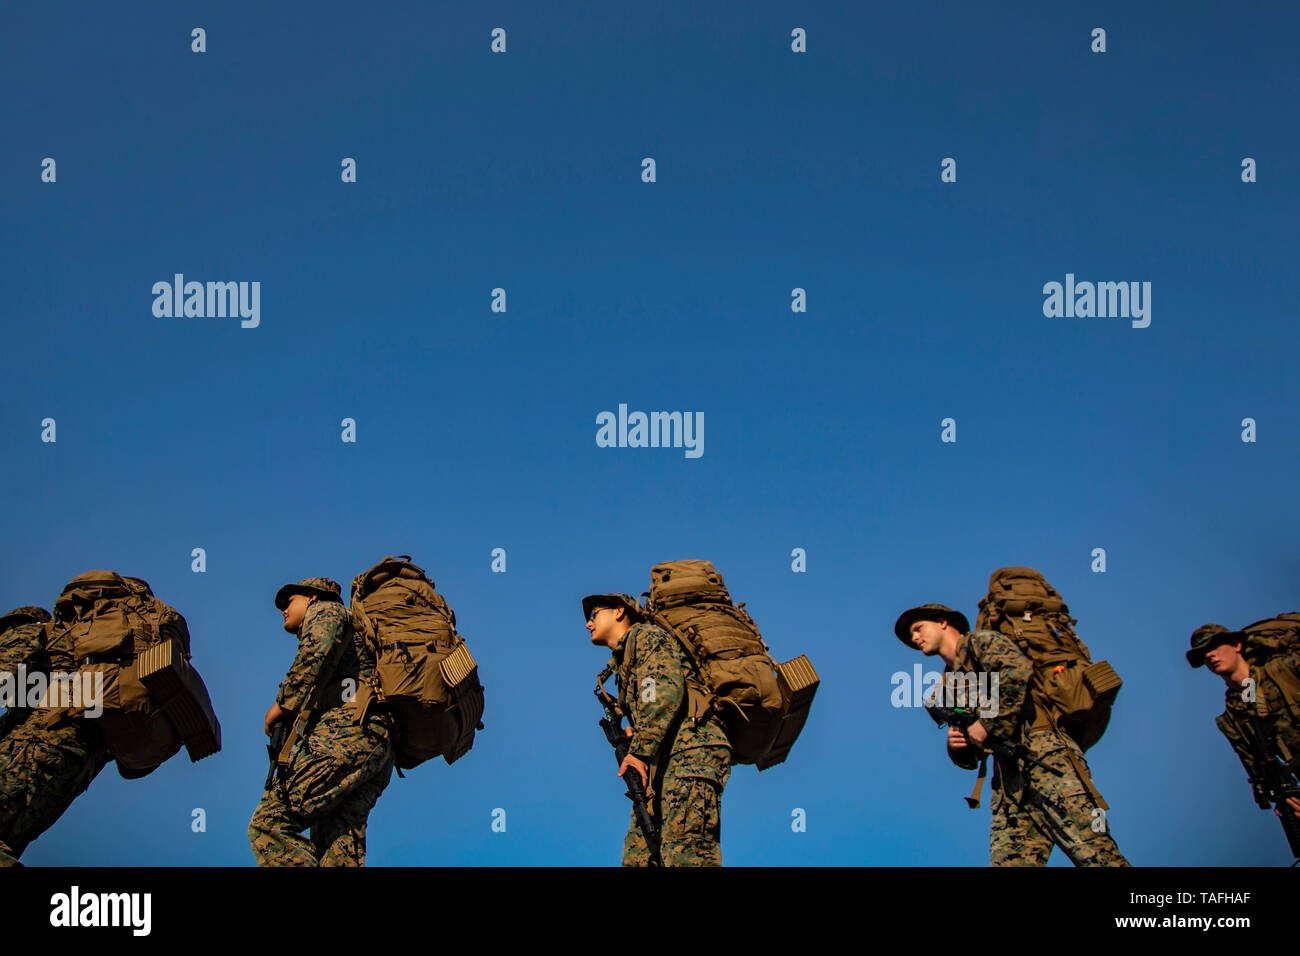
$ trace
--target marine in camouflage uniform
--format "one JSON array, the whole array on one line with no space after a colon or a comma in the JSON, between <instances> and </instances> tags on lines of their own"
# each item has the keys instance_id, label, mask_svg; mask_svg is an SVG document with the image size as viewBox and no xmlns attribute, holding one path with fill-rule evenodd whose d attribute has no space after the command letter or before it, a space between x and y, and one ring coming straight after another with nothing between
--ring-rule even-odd
<instances>
[{"instance_id":1,"label":"marine in camouflage uniform","mask_svg":"<svg viewBox=\"0 0 1300 956\"><path fill-rule=\"evenodd\" d=\"M1225 681L1225 711L1215 722L1237 754L1253 785L1258 777L1254 717L1263 722L1266 732L1271 734L1275 752L1293 766L1300 766L1300 654L1277 654L1260 665L1252 664L1241 654L1246 635L1215 624L1207 624L1194 631L1186 658L1193 668L1204 666ZM1300 817L1300 805L1291 808Z\"/></svg>"},{"instance_id":2,"label":"marine in camouflage uniform","mask_svg":"<svg viewBox=\"0 0 1300 956\"><path fill-rule=\"evenodd\" d=\"M112 758L94 721L66 712L30 712L22 699L0 721L4 736L0 741L0 866L15 866L28 845L54 823ZM19 664L43 672L48 670L71 671L76 668L71 643L63 631L50 631L46 626L52 617L43 608L23 606L0 618L0 671L16 675ZM26 688L15 687L20 696Z\"/></svg>"},{"instance_id":3,"label":"marine in camouflage uniform","mask_svg":"<svg viewBox=\"0 0 1300 956\"><path fill-rule=\"evenodd\" d=\"M1059 846L1076 866L1128 866L1106 826L1106 803L1097 790L1081 748L1065 733L1051 728L1046 715L1039 714L1029 693L1034 666L1009 637L994 631L970 631L965 615L942 605L932 604L904 611L895 624L895 635L907 645L945 657L945 673L997 673L997 716L983 717L968 731L949 730L949 757L958 765L970 770L978 763L980 747L971 739L970 730L979 725L992 740L1023 746L1035 761L1060 771L1060 775L1026 761L995 756L989 858L992 866L1046 865L1053 846Z\"/></svg>"},{"instance_id":4,"label":"marine in camouflage uniform","mask_svg":"<svg viewBox=\"0 0 1300 956\"><path fill-rule=\"evenodd\" d=\"M616 674L620 710L630 723L629 758L621 769L625 774L638 772L633 759L644 766L648 778L647 803L660 831L660 860L664 866L720 866L721 797L730 773L731 747L722 726L713 716L690 717L702 709L703 695L692 666L677 640L660 628L639 620L636 603L629 595L591 595L582 602L593 643L609 646L613 654L606 673ZM634 812L623 844L623 866L651 866L651 854Z\"/></svg>"},{"instance_id":5,"label":"marine in camouflage uniform","mask_svg":"<svg viewBox=\"0 0 1300 956\"><path fill-rule=\"evenodd\" d=\"M327 578L310 578L279 590L275 605L285 613L286 629L298 635L298 652L267 717L267 732L277 719L291 719L310 706L315 687L321 686L320 701L311 714L304 739L257 807L249 824L249 840L259 865L336 866L364 866L367 816L390 780L394 759L391 716L381 712L369 712L359 724L355 694L362 681L377 679L374 653L353 629L350 615L341 601L341 585ZM331 672L328 666L332 653L340 655Z\"/></svg>"}]
</instances>

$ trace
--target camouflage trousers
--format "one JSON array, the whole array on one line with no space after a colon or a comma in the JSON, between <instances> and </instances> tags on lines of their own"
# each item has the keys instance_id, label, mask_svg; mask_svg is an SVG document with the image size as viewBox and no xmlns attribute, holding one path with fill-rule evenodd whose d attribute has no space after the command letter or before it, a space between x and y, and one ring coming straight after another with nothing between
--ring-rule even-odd
<instances>
[{"instance_id":1,"label":"camouflage trousers","mask_svg":"<svg viewBox=\"0 0 1300 956\"><path fill-rule=\"evenodd\" d=\"M252 816L248 829L250 843L259 866L364 866L367 817L391 778L394 756L386 720L369 718L364 729L354 724L355 710L349 707L337 707L324 712L292 757L285 780L278 777L272 789L266 792ZM302 836L310 828L310 837Z\"/></svg>"},{"instance_id":2,"label":"camouflage trousers","mask_svg":"<svg viewBox=\"0 0 1300 956\"><path fill-rule=\"evenodd\" d=\"M35 714L10 731L0 743L0 866L19 866L18 859L30 843L52 826L112 758L97 727L85 718L66 718L54 726L46 727L41 715Z\"/></svg>"},{"instance_id":3,"label":"camouflage trousers","mask_svg":"<svg viewBox=\"0 0 1300 956\"><path fill-rule=\"evenodd\" d=\"M990 841L990 863L994 866L1045 866L1054 845L1060 847L1076 866L1130 866L1109 833L1105 812L1089 793L1092 781L1083 753L1073 741L1051 734L1033 734L1027 744L1037 760L1062 772L1059 777L1040 767L1023 765L1019 773L1001 774L1000 786L993 795Z\"/></svg>"},{"instance_id":4,"label":"camouflage trousers","mask_svg":"<svg viewBox=\"0 0 1300 956\"><path fill-rule=\"evenodd\" d=\"M651 814L660 832L660 857L664 866L720 866L721 797L730 773L730 751L727 747L707 746L680 750L672 754L665 765L654 776L654 786L649 794ZM634 810L624 842L622 865L627 866L650 866L651 855Z\"/></svg>"}]
</instances>

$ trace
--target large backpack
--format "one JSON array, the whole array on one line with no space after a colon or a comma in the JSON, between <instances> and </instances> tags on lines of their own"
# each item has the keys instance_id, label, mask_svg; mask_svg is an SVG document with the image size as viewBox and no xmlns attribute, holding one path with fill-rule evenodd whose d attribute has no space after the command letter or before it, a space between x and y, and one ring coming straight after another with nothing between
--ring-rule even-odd
<instances>
[{"instance_id":1,"label":"large backpack","mask_svg":"<svg viewBox=\"0 0 1300 956\"><path fill-rule=\"evenodd\" d=\"M1035 666L1030 692L1037 711L1037 726L1063 730L1086 751L1103 736L1110 718L1111 708L1122 682L1107 661L1092 662L1087 646L1077 637L1069 610L1061 595L1034 568L1006 567L992 572L987 595L980 601L976 629L998 631L1010 637Z\"/></svg>"},{"instance_id":2,"label":"large backpack","mask_svg":"<svg viewBox=\"0 0 1300 956\"><path fill-rule=\"evenodd\" d=\"M1255 622L1241 629L1246 636L1242 643L1242 654L1252 666L1259 666L1276 656L1300 653L1300 612L1291 612Z\"/></svg>"},{"instance_id":3,"label":"large backpack","mask_svg":"<svg viewBox=\"0 0 1300 956\"><path fill-rule=\"evenodd\" d=\"M651 568L651 586L642 603L642 615L678 639L692 662L709 696L704 709L716 713L722 722L732 748L732 763L754 764L761 770L784 761L804 724L820 679L805 655L779 665L772 658L755 622L741 604L734 605L720 573L706 560L685 560L660 563Z\"/></svg>"},{"instance_id":4,"label":"large backpack","mask_svg":"<svg viewBox=\"0 0 1300 956\"><path fill-rule=\"evenodd\" d=\"M124 777L144 776L185 746L192 762L220 751L220 725L200 676L190 663L190 637L184 616L154 596L146 581L99 569L72 578L55 603L55 629L61 631L51 641L51 664L76 669L76 681L102 683L103 712L96 720ZM53 680L47 708L52 719L86 709L68 706L67 695L56 694Z\"/></svg>"},{"instance_id":5,"label":"large backpack","mask_svg":"<svg viewBox=\"0 0 1300 956\"><path fill-rule=\"evenodd\" d=\"M396 767L406 770L439 755L450 765L472 748L475 732L481 728L484 699L476 664L463 637L456 630L455 615L422 569L411 563L410 555L390 556L352 580L351 611L355 628L376 654L377 681L368 688L376 703L384 705L397 721L394 743Z\"/></svg>"}]
</instances>

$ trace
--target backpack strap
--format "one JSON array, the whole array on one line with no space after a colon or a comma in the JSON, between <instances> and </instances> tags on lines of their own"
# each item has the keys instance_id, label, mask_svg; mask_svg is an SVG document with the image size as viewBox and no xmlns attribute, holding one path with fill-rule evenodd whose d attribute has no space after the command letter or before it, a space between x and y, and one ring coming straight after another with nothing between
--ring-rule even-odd
<instances>
[{"instance_id":1,"label":"backpack strap","mask_svg":"<svg viewBox=\"0 0 1300 956\"><path fill-rule=\"evenodd\" d=\"M745 713L729 699L718 697L703 679L704 668L702 659L697 654L696 647L665 619L655 611L647 610L647 614L652 624L659 627L674 638L683 651L689 666L685 679L687 702L687 717L696 725L718 713L718 704L723 703L735 705L737 714L743 719ZM718 605L743 622L749 615L742 610L728 606Z\"/></svg>"},{"instance_id":2,"label":"backpack strap","mask_svg":"<svg viewBox=\"0 0 1300 956\"><path fill-rule=\"evenodd\" d=\"M377 663L380 652L377 627L366 613L364 607L364 599L353 593L350 609L355 626L354 630L360 633L362 638L375 656ZM385 698L377 680L365 679L360 681L355 699L356 709L355 724L359 726L363 725L372 705L383 705Z\"/></svg>"},{"instance_id":3,"label":"backpack strap","mask_svg":"<svg viewBox=\"0 0 1300 956\"><path fill-rule=\"evenodd\" d=\"M618 698L615 702L616 711L621 717L630 718L629 709L623 706L623 700L628 691L624 678L624 672L630 672L635 656L635 647L636 625L632 625L626 633L620 646L620 656L616 657L612 654L606 670L611 670L618 675Z\"/></svg>"}]
</instances>

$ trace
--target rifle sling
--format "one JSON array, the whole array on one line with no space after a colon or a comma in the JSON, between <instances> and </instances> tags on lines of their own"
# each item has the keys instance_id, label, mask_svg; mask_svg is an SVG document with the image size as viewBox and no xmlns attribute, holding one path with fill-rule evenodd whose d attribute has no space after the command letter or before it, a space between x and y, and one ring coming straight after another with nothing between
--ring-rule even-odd
<instances>
[{"instance_id":1,"label":"rifle sling","mask_svg":"<svg viewBox=\"0 0 1300 956\"><path fill-rule=\"evenodd\" d=\"M969 809L978 809L980 806L982 789L984 785L987 775L987 767L990 751L985 750L981 756L978 768L977 779L973 790L970 797L966 798Z\"/></svg>"},{"instance_id":2,"label":"rifle sling","mask_svg":"<svg viewBox=\"0 0 1300 956\"><path fill-rule=\"evenodd\" d=\"M324 690L338 665L348 641L341 638L332 649L313 687L306 707L300 711L293 723L277 760L278 765L287 772L292 752L307 735L308 727L322 698ZM301 725L301 737L297 729Z\"/></svg>"}]
</instances>

